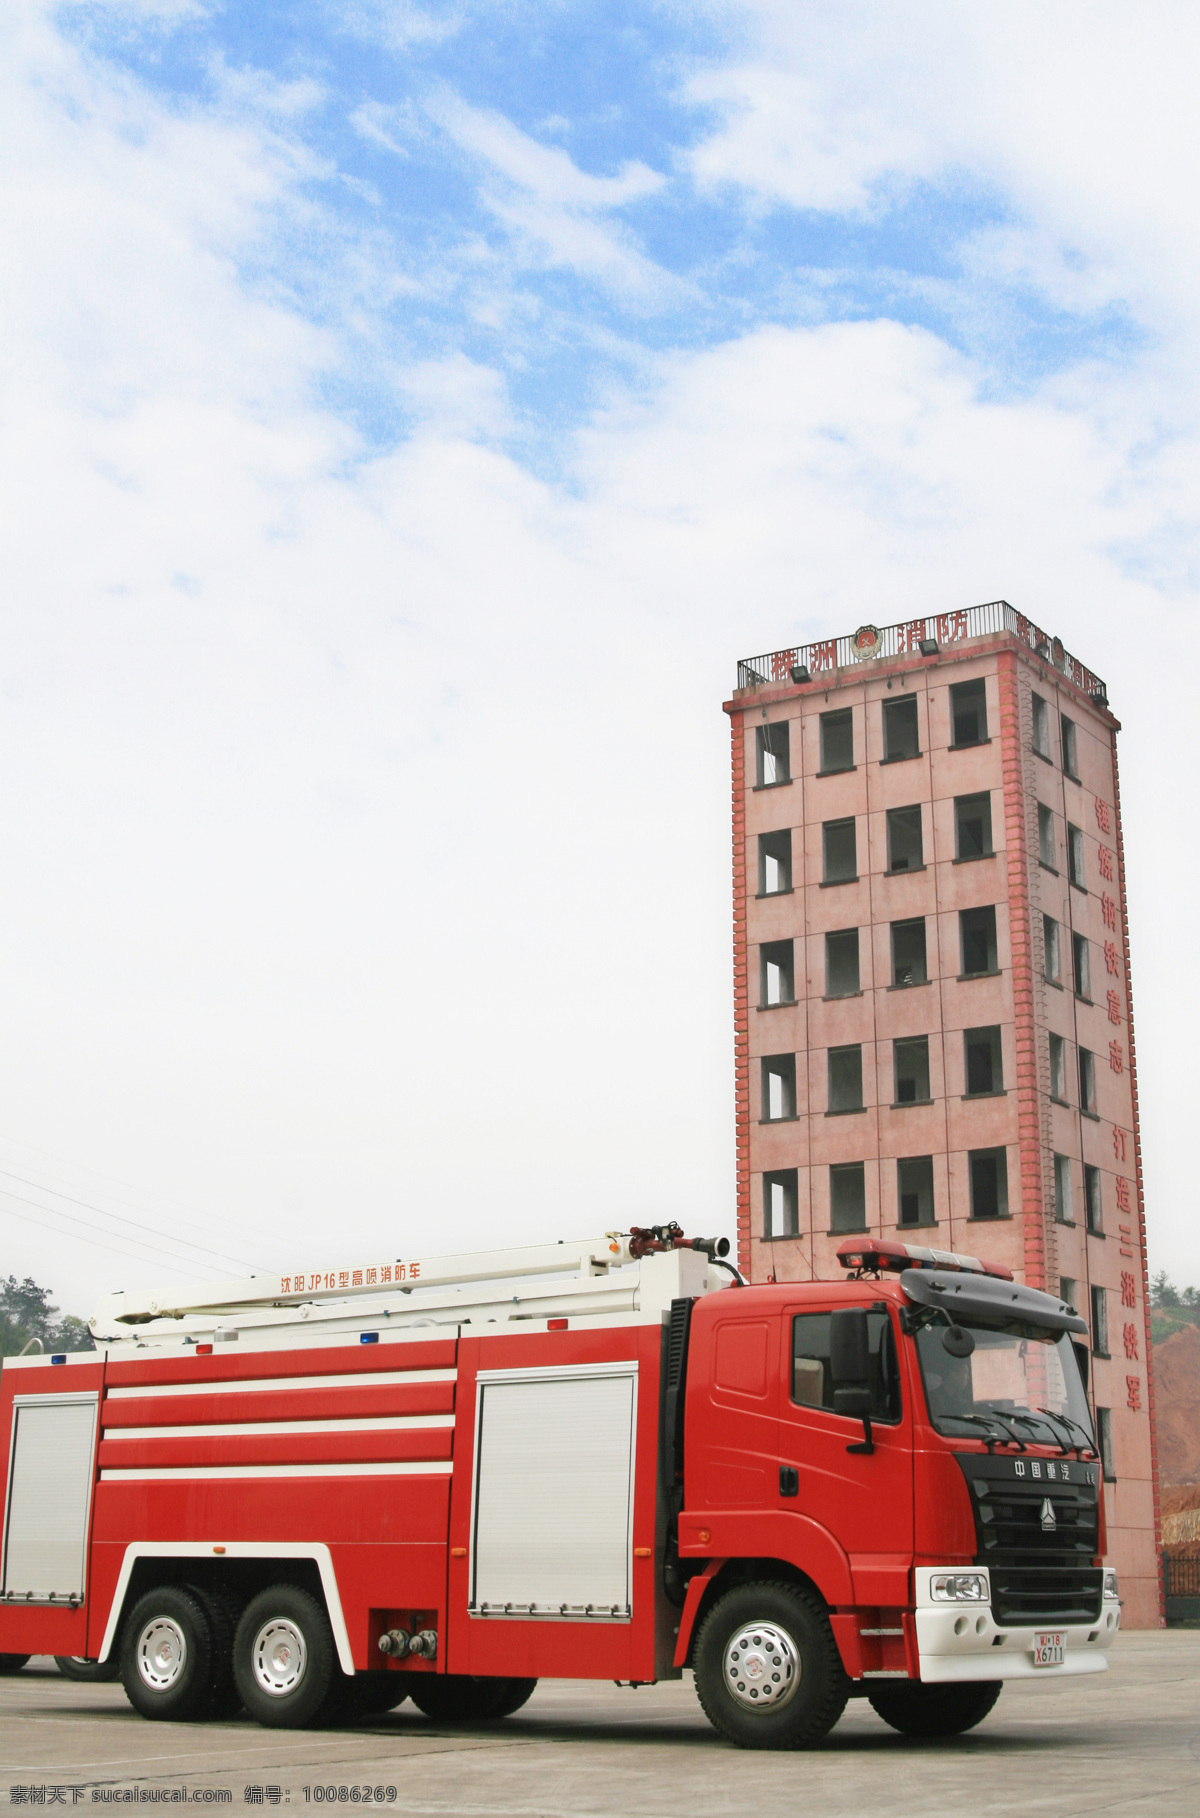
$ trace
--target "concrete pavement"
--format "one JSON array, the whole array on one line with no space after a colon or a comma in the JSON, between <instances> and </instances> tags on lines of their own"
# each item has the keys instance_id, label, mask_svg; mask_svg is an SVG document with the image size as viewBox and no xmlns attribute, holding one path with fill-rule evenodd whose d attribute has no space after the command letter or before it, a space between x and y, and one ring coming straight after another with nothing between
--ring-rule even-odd
<instances>
[{"instance_id":1,"label":"concrete pavement","mask_svg":"<svg viewBox=\"0 0 1200 1818\"><path fill-rule=\"evenodd\" d=\"M36 1660L17 1677L0 1679L0 1804L48 1803L90 1805L168 1799L245 1803L299 1807L329 1802L328 1788L383 1790L386 1809L439 1818L561 1818L746 1818L746 1814L803 1812L806 1817L968 1818L977 1812L1039 1818L1128 1814L1156 1818L1200 1812L1200 1631L1132 1632L1118 1638L1109 1674L1077 1680L1009 1684L992 1714L971 1735L948 1743L916 1744L890 1731L863 1701L853 1701L827 1744L812 1753L777 1755L735 1751L712 1732L698 1708L690 1681L637 1690L565 1681L544 1682L522 1712L489 1730L459 1731L424 1720L411 1706L352 1729L329 1732L267 1732L247 1720L204 1726L150 1724L134 1716L120 1688L64 1682L48 1661ZM349 1789L337 1803L361 1803Z\"/></svg>"}]
</instances>

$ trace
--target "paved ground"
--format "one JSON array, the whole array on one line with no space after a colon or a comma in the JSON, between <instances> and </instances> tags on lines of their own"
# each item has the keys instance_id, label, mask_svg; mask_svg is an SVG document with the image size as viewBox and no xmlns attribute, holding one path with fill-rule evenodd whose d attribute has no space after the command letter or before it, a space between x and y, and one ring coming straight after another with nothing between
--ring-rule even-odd
<instances>
[{"instance_id":1,"label":"paved ground","mask_svg":"<svg viewBox=\"0 0 1200 1818\"><path fill-rule=\"evenodd\" d=\"M49 1661L35 1660L16 1678L0 1679L0 1802L26 1803L13 1789L34 1788L33 1803L89 1804L203 1797L203 1789L232 1789L235 1807L245 1804L247 1788L277 1788L280 1806L325 1803L314 1787L396 1787L394 1811L475 1818L745 1818L746 1814L803 1812L806 1818L932 1818L1014 1813L1026 1818L1128 1813L1147 1818L1200 1813L1200 1631L1135 1632L1119 1638L1109 1674L1083 1680L1008 1685L992 1715L973 1734L950 1743L914 1745L883 1725L862 1701L853 1701L827 1745L811 1754L775 1755L738 1752L716 1738L699 1711L689 1680L637 1691L562 1681L544 1682L524 1711L485 1734L432 1725L409 1707L348 1732L270 1733L247 1721L201 1727L149 1724L133 1715L119 1686L80 1686L62 1680Z\"/></svg>"}]
</instances>

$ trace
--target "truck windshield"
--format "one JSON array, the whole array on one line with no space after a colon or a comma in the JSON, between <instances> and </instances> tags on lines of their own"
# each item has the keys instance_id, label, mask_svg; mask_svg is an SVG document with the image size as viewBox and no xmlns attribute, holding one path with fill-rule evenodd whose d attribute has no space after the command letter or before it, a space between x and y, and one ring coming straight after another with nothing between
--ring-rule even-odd
<instances>
[{"instance_id":1,"label":"truck windshield","mask_svg":"<svg viewBox=\"0 0 1200 1818\"><path fill-rule=\"evenodd\" d=\"M1095 1445L1087 1399L1070 1339L1066 1334L1054 1334L1027 1324L988 1325L959 1321L975 1342L968 1356L951 1355L942 1340L949 1327L940 1322L923 1324L915 1335L930 1416L937 1431L950 1435L1008 1439L1095 1451Z\"/></svg>"}]
</instances>

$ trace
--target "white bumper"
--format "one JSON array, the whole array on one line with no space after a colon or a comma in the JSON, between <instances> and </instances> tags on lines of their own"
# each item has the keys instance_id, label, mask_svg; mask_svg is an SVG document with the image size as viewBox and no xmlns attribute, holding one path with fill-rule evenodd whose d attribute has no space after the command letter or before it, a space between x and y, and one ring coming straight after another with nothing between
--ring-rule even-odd
<instances>
[{"instance_id":1,"label":"white bumper","mask_svg":"<svg viewBox=\"0 0 1200 1818\"><path fill-rule=\"evenodd\" d=\"M1051 1623L1027 1627L1000 1626L995 1622L989 1602L935 1602L929 1586L936 1574L923 1567L916 1574L916 1625L921 1680L928 1683L1025 1678L1049 1679L1107 1670L1106 1650L1111 1647L1120 1626L1120 1604L1115 1598L1104 1597L1098 1621L1089 1625L1058 1625ZM1038 1635L1060 1633L1066 1638L1062 1663L1039 1667L1033 1660Z\"/></svg>"}]
</instances>

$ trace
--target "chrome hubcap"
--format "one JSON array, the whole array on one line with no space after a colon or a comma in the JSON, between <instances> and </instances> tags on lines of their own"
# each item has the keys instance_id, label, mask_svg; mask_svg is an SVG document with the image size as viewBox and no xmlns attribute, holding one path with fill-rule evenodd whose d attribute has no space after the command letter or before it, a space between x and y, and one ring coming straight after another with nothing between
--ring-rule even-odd
<instances>
[{"instance_id":1,"label":"chrome hubcap","mask_svg":"<svg viewBox=\"0 0 1200 1818\"><path fill-rule=\"evenodd\" d=\"M777 1708L787 1703L795 1693L800 1680L801 1664L795 1644L785 1630L772 1622L742 1626L732 1637L725 1648L723 1664L726 1686L734 1700L745 1709L759 1710Z\"/></svg>"},{"instance_id":2,"label":"chrome hubcap","mask_svg":"<svg viewBox=\"0 0 1200 1818\"><path fill-rule=\"evenodd\" d=\"M188 1650L184 1633L174 1621L165 1617L156 1619L145 1626L138 1639L136 1655L140 1677L149 1688L159 1692L167 1690L178 1681L186 1666Z\"/></svg>"},{"instance_id":3,"label":"chrome hubcap","mask_svg":"<svg viewBox=\"0 0 1200 1818\"><path fill-rule=\"evenodd\" d=\"M288 1619L275 1619L263 1625L256 1637L253 1649L253 1668L256 1680L263 1690L273 1696L282 1696L293 1690L304 1674L307 1656L303 1633Z\"/></svg>"}]
</instances>

